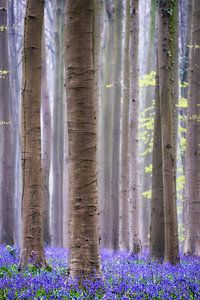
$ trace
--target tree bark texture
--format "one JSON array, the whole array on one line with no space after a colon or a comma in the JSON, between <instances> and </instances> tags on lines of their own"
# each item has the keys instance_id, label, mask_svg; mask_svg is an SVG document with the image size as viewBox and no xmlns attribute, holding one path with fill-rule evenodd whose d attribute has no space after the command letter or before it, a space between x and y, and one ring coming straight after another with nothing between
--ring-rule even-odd
<instances>
[{"instance_id":1,"label":"tree bark texture","mask_svg":"<svg viewBox=\"0 0 200 300\"><path fill-rule=\"evenodd\" d=\"M69 159L69 204L70 208L69 235L69 260L70 274L73 278L88 277L91 275L100 276L100 270L99 246L98 217L97 180L96 148L97 144L96 113L96 107L94 65L94 4L92 0L67 0L66 30L66 80L68 131Z\"/></svg>"},{"instance_id":2,"label":"tree bark texture","mask_svg":"<svg viewBox=\"0 0 200 300\"><path fill-rule=\"evenodd\" d=\"M52 205L52 245L62 247L63 245L63 175L64 153L64 88L64 55L63 51L64 47L64 20L65 0L56 0L55 19L55 73L54 84L53 121L53 127L52 150L52 158L53 180Z\"/></svg>"},{"instance_id":3,"label":"tree bark texture","mask_svg":"<svg viewBox=\"0 0 200 300\"><path fill-rule=\"evenodd\" d=\"M144 67L144 71L140 74L150 74L150 72L155 71L156 59L155 60L156 40L156 22L157 0L151 0L149 8L149 21L145 26L149 28L148 31L147 41L143 43L143 47L145 45L144 55L147 59L145 63L143 61ZM140 227L139 229L142 246L142 249L149 248L149 238L150 218L151 202L142 195L140 196L139 213L139 221ZM150 191L152 184L152 182L150 174L145 172L145 167L149 166L152 162L152 153L153 152L149 151L145 154L144 158L140 159L140 167L139 167L142 171L139 172L141 177L141 184L140 191ZM152 106L152 103L155 96L155 86L144 86L140 91L140 99L143 99L140 103L140 109L139 113L143 113ZM139 153L141 150L142 154L149 147L149 142L148 143L143 143L139 148ZM141 11L141 17L142 19L145 13ZM144 132L148 129L139 129ZM150 142L151 135L149 132L149 140ZM146 118L149 116L145 114Z\"/></svg>"},{"instance_id":4,"label":"tree bark texture","mask_svg":"<svg viewBox=\"0 0 200 300\"><path fill-rule=\"evenodd\" d=\"M122 116L121 133L122 131L121 138L121 146L120 159L121 163L120 174L120 221L119 240L120 248L124 250L129 250L129 115L130 93L130 60L129 55L130 57L130 50L129 52L130 46L130 1L126 1L126 4L124 9L125 13L125 41L123 57L123 81L122 100L123 98L122 107Z\"/></svg>"},{"instance_id":5,"label":"tree bark texture","mask_svg":"<svg viewBox=\"0 0 200 300\"><path fill-rule=\"evenodd\" d=\"M199 81L200 83L200 3L198 0L194 0L192 10L192 28L190 50L190 61L189 84L189 100L187 119L187 132L186 139L187 137L186 156L186 229L185 254L200 256L200 220L199 216L200 210L200 172L199 170L200 158L200 96Z\"/></svg>"},{"instance_id":6,"label":"tree bark texture","mask_svg":"<svg viewBox=\"0 0 200 300\"><path fill-rule=\"evenodd\" d=\"M161 117L162 135L162 148L163 170L163 189L164 207L165 229L165 248L164 259L175 265L179 260L178 237L176 202L176 157L175 124L174 119L175 103L177 103L176 95L177 97L176 88L174 82L177 82L175 77L176 73L175 68L177 45L177 33L178 11L177 2L173 1L159 1L158 10L158 56L159 90Z\"/></svg>"},{"instance_id":7,"label":"tree bark texture","mask_svg":"<svg viewBox=\"0 0 200 300\"><path fill-rule=\"evenodd\" d=\"M139 115L138 117L139 109L139 72L138 57L139 35L139 14L138 10L139 8L138 4L139 4L138 0L131 0L131 29L130 52L130 57L131 73L130 77L131 83L130 113L130 132L129 139L130 171L130 250L134 253L138 253L141 249L141 243L139 237L139 230L138 217L139 213L138 209L139 203L139 179L138 146L138 133Z\"/></svg>"},{"instance_id":8,"label":"tree bark texture","mask_svg":"<svg viewBox=\"0 0 200 300\"><path fill-rule=\"evenodd\" d=\"M112 108L112 100L113 86L112 82L113 64L113 57L112 59L114 29L113 14L111 18L107 16L107 20L105 23L104 21L106 39L105 37L105 46L103 46L103 55L104 59L102 68L105 72L102 72L102 96L101 100L100 121L102 125L101 128L101 137L100 142L99 151L101 151L102 167L101 178L102 176L102 192L100 200L102 208L102 215L101 219L102 225L101 231L102 237L102 248L111 248L111 171L112 149L112 121L113 117Z\"/></svg>"},{"instance_id":9,"label":"tree bark texture","mask_svg":"<svg viewBox=\"0 0 200 300\"><path fill-rule=\"evenodd\" d=\"M40 114L41 98L41 78L42 56L42 32L43 24L44 4L44 0L27 0L24 33L23 73L22 111L22 167L23 179L22 202L22 218L23 226L22 241L20 261L20 266L22 267L29 263L32 263L38 266L45 266L46 264L43 245L43 232L42 221L43 203L42 180L41 142Z\"/></svg>"},{"instance_id":10,"label":"tree bark texture","mask_svg":"<svg viewBox=\"0 0 200 300\"><path fill-rule=\"evenodd\" d=\"M50 101L48 85L47 78L47 65L46 46L45 35L45 31L43 28L42 45L42 84L41 93L42 99L41 103L42 113L42 161L43 183L43 193L44 198L43 217L43 235L45 244L50 245L51 241L50 224L50 202L49 179L50 174L51 156L51 120Z\"/></svg>"},{"instance_id":11,"label":"tree bark texture","mask_svg":"<svg viewBox=\"0 0 200 300\"><path fill-rule=\"evenodd\" d=\"M163 176L162 167L163 163L162 156L162 145L161 122L160 104L159 85L159 80L158 69L157 67L156 81L155 104L155 110L154 131L153 154L153 160L152 183L152 188L151 211L151 215L150 238L150 254L152 258L159 261L164 259L164 211L163 188Z\"/></svg>"},{"instance_id":12,"label":"tree bark texture","mask_svg":"<svg viewBox=\"0 0 200 300\"><path fill-rule=\"evenodd\" d=\"M0 137L1 141L0 152L1 171L0 178L0 204L1 208L0 229L0 242L6 244L14 244L15 240L15 214L14 210L15 190L15 172L16 162L15 164L14 133L15 125L13 121L12 108L12 99L10 96L10 89L9 85L10 81L9 70L9 62L8 39L8 28L7 30L8 22L7 23L8 18L7 13L8 9L7 5L7 1L1 0L0 3L0 25L2 29L0 32L0 51L1 55L0 60L0 108L1 106L0 115Z\"/></svg>"},{"instance_id":13,"label":"tree bark texture","mask_svg":"<svg viewBox=\"0 0 200 300\"><path fill-rule=\"evenodd\" d=\"M121 102L121 81L122 57L122 26L123 6L121 0L115 0L114 12L114 45L113 54L114 58L113 75L113 105L113 115L112 138L112 152L111 175L111 207L112 211L111 216L111 247L114 251L119 249L119 182L120 154L120 124Z\"/></svg>"}]
</instances>

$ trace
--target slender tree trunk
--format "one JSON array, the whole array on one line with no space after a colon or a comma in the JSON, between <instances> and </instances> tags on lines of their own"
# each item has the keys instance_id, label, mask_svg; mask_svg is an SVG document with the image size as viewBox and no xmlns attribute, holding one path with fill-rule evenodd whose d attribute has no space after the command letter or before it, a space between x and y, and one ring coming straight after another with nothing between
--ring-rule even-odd
<instances>
[{"instance_id":1,"label":"slender tree trunk","mask_svg":"<svg viewBox=\"0 0 200 300\"><path fill-rule=\"evenodd\" d=\"M119 234L120 244L120 248L125 250L129 250L129 115L130 93L130 69L129 65L130 61L129 57L130 51L129 53L130 39L130 1L126 1L125 12L125 42L123 58L123 91L122 116L121 133L122 131L121 140L121 151L120 155L121 159L120 180L121 184L120 185L120 229Z\"/></svg>"},{"instance_id":2,"label":"slender tree trunk","mask_svg":"<svg viewBox=\"0 0 200 300\"><path fill-rule=\"evenodd\" d=\"M131 77L130 75L131 83L131 88L130 111L130 135L129 139L130 167L130 233L130 251L134 253L138 253L141 249L141 243L139 237L139 232L138 221L139 213L138 209L139 201L139 175L138 152L138 131L139 115L138 117L139 109L139 73L138 56L139 34L139 23L138 0L131 0L131 32L130 53Z\"/></svg>"},{"instance_id":3,"label":"slender tree trunk","mask_svg":"<svg viewBox=\"0 0 200 300\"><path fill-rule=\"evenodd\" d=\"M114 90L113 93L113 115L112 138L112 159L111 170L112 174L111 181L111 207L112 211L111 216L111 247L114 251L119 249L119 181L119 175L120 153L120 124L121 102L121 80L122 58L121 60L122 52L122 26L123 6L121 0L115 0L114 29L114 45L113 54L114 58L113 79Z\"/></svg>"},{"instance_id":4,"label":"slender tree trunk","mask_svg":"<svg viewBox=\"0 0 200 300\"><path fill-rule=\"evenodd\" d=\"M155 59L156 31L156 22L157 0L149 0L149 6L147 10L149 14L149 21L145 20L146 24L145 28L149 28L148 33L146 40L143 44L145 56L147 60L143 62L144 66L143 65L144 71L140 75L149 74L155 70ZM140 199L139 212L140 210L139 219L139 228L142 246L144 249L149 247L149 239L150 217L150 208L151 204L149 200L141 193ZM145 172L145 168L152 164L152 152L146 150L151 147L149 142L143 142L139 148L139 152L142 153L146 152L145 156L140 158L140 176L141 186L140 188L141 192L146 192L150 190L152 185L151 176L150 174ZM142 99L139 113L145 114L145 117L150 118L150 111L152 114L153 108L153 100L155 97L155 86L150 85L143 87L140 91L140 99ZM150 130L144 129L141 128L139 134L148 133L148 139L150 142L152 134ZM143 19L145 11L141 11L140 15ZM151 111L148 109L152 107Z\"/></svg>"},{"instance_id":5,"label":"slender tree trunk","mask_svg":"<svg viewBox=\"0 0 200 300\"><path fill-rule=\"evenodd\" d=\"M97 164L98 174L97 178L98 184L97 186L99 203L100 207L100 212L99 221L102 226L102 224L100 220L101 219L102 221L103 202L101 197L102 191L102 159L103 157L100 149L101 141L101 120L100 116L101 102L101 77L102 65L102 61L100 57L102 54L101 49L102 43L101 34L103 30L103 13L104 9L103 0L95 0L94 3L94 35L95 51L94 49L95 55L95 91L97 106L97 160ZM102 239L102 227L100 229L100 242Z\"/></svg>"},{"instance_id":6,"label":"slender tree trunk","mask_svg":"<svg viewBox=\"0 0 200 300\"><path fill-rule=\"evenodd\" d=\"M22 166L23 180L22 203L22 219L23 225L22 242L20 260L20 268L31 262L38 266L45 266L46 262L43 245L43 236L42 215L43 207L42 176L41 145L40 113L41 99L41 79L42 57L42 32L43 24L44 4L44 0L27 0L24 34L23 72L22 113Z\"/></svg>"},{"instance_id":7,"label":"slender tree trunk","mask_svg":"<svg viewBox=\"0 0 200 300\"><path fill-rule=\"evenodd\" d=\"M9 5L8 13L9 15L9 24L8 28L9 32L9 47L10 81L9 83L11 94L12 119L14 139L13 141L15 156L15 162L12 167L15 169L15 180L14 178L15 190L14 206L15 212L15 241L18 246L20 244L21 236L21 194L22 190L21 161L20 136L20 107L21 89L22 69L21 56L23 41L23 28L24 10L25 2L16 3L17 0L12 1L8 1Z\"/></svg>"},{"instance_id":8,"label":"slender tree trunk","mask_svg":"<svg viewBox=\"0 0 200 300\"><path fill-rule=\"evenodd\" d=\"M197 0L193 0L192 15L192 29L190 51L190 62L189 85L189 102L187 120L187 133L186 162L186 224L186 229L185 254L200 256L200 220L199 216L200 210L200 173L199 169L200 159L200 116L200 109L199 105L200 97L199 83L200 79L200 2Z\"/></svg>"},{"instance_id":9,"label":"slender tree trunk","mask_svg":"<svg viewBox=\"0 0 200 300\"><path fill-rule=\"evenodd\" d=\"M97 137L96 120L96 102L95 91L94 60L94 4L92 0L82 1L84 0L67 0L66 30L66 73L67 103L69 155L69 176L70 224L69 247L70 248L69 261L70 273L73 278L82 277L89 277L95 273L96 277L100 275L99 242L98 223L97 175L96 156Z\"/></svg>"},{"instance_id":10,"label":"slender tree trunk","mask_svg":"<svg viewBox=\"0 0 200 300\"><path fill-rule=\"evenodd\" d=\"M64 47L64 20L65 0L56 0L55 21L55 50L56 54L55 61L55 78L54 93L53 116L53 123L52 158L53 180L52 208L52 245L63 247L63 175L64 153L64 89L64 55L63 51Z\"/></svg>"},{"instance_id":11,"label":"slender tree trunk","mask_svg":"<svg viewBox=\"0 0 200 300\"><path fill-rule=\"evenodd\" d=\"M16 163L15 165L14 136L14 125L12 113L12 100L10 96L9 81L9 63L8 40L8 32L7 25L8 27L7 19L8 21L7 10L7 1L1 0L0 3L0 25L2 29L0 32L0 51L1 55L0 60L0 104L1 108L0 115L0 125L1 147L0 151L1 159L1 166L0 199L1 210L0 233L0 242L6 244L14 244L15 240L15 215L14 210L15 188L15 171Z\"/></svg>"},{"instance_id":12,"label":"slender tree trunk","mask_svg":"<svg viewBox=\"0 0 200 300\"><path fill-rule=\"evenodd\" d=\"M175 133L176 129L174 118L175 104L177 103L176 94L175 83L177 84L176 72L175 67L176 69L177 36L178 8L177 2L168 1L166 2L159 1L158 10L158 57L159 79L159 92L161 111L162 141L163 173L163 189L164 207L165 229L165 250L164 257L165 261L169 261L170 263L175 264L179 261L177 214L176 207L176 143L175 139L176 135Z\"/></svg>"},{"instance_id":13,"label":"slender tree trunk","mask_svg":"<svg viewBox=\"0 0 200 300\"><path fill-rule=\"evenodd\" d=\"M51 242L50 229L50 203L49 180L50 173L51 155L51 118L49 92L47 78L47 62L45 36L45 32L43 29L43 41L42 48L43 52L42 63L42 100L41 104L42 108L42 162L43 180L44 202L43 220L44 228L43 232L44 234L44 242L49 246Z\"/></svg>"},{"instance_id":14,"label":"slender tree trunk","mask_svg":"<svg viewBox=\"0 0 200 300\"><path fill-rule=\"evenodd\" d=\"M102 203L102 227L101 231L102 235L102 248L111 248L111 170L112 148L112 116L113 118L112 109L112 101L113 85L112 81L113 65L113 57L112 59L114 28L113 16L111 13L106 15L108 17L105 30L106 32L106 42L102 57L104 57L102 76L102 93L101 106L100 121L102 125L100 145L99 145L101 153L102 161L102 194L100 200Z\"/></svg>"},{"instance_id":15,"label":"slender tree trunk","mask_svg":"<svg viewBox=\"0 0 200 300\"><path fill-rule=\"evenodd\" d=\"M152 183L152 188L151 211L151 216L150 239L150 254L153 259L160 260L164 259L164 212L163 187L163 179L162 164L163 166L162 159L162 145L161 122L160 102L159 89L159 82L158 67L157 69L156 82L155 105L155 111L154 132L153 155L153 160Z\"/></svg>"}]
</instances>

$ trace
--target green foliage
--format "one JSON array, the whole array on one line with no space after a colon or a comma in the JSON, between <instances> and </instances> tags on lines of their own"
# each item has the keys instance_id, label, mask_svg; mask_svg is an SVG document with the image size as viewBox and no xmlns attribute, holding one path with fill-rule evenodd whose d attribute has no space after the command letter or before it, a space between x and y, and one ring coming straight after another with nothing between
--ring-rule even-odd
<instances>
[{"instance_id":1,"label":"green foliage","mask_svg":"<svg viewBox=\"0 0 200 300\"><path fill-rule=\"evenodd\" d=\"M145 111L141 112L139 120L139 148L141 149L140 154L141 157L143 157L153 152L153 143L154 123L154 105L155 107L154 101L152 101L152 105L144 110Z\"/></svg>"},{"instance_id":2,"label":"green foliage","mask_svg":"<svg viewBox=\"0 0 200 300\"><path fill-rule=\"evenodd\" d=\"M145 173L148 174L152 174L153 166L152 164L149 164L149 166L146 166L145 169Z\"/></svg>"},{"instance_id":3,"label":"green foliage","mask_svg":"<svg viewBox=\"0 0 200 300\"><path fill-rule=\"evenodd\" d=\"M1 70L0 68L0 79L5 79L6 78L6 74L7 76L9 72L8 70Z\"/></svg>"},{"instance_id":4,"label":"green foliage","mask_svg":"<svg viewBox=\"0 0 200 300\"><path fill-rule=\"evenodd\" d=\"M147 190L149 191L142 192L142 196L146 199L150 200L152 196L152 190Z\"/></svg>"},{"instance_id":5,"label":"green foliage","mask_svg":"<svg viewBox=\"0 0 200 300\"><path fill-rule=\"evenodd\" d=\"M182 191L185 185L185 176L183 175L179 175L181 176L178 176L176 181L177 187L177 192L180 191Z\"/></svg>"},{"instance_id":6,"label":"green foliage","mask_svg":"<svg viewBox=\"0 0 200 300\"><path fill-rule=\"evenodd\" d=\"M7 30L7 26L5 25L0 25L0 32L2 32L6 30Z\"/></svg>"},{"instance_id":7,"label":"green foliage","mask_svg":"<svg viewBox=\"0 0 200 300\"><path fill-rule=\"evenodd\" d=\"M8 288L3 288L5 289L0 289L0 299L3 300L7 300L8 299L7 295L8 297Z\"/></svg>"},{"instance_id":8,"label":"green foliage","mask_svg":"<svg viewBox=\"0 0 200 300\"><path fill-rule=\"evenodd\" d=\"M156 78L156 72L154 71L152 71L148 74L146 74L142 76L139 80L139 87L142 87L155 86L156 82L155 76Z\"/></svg>"},{"instance_id":9,"label":"green foliage","mask_svg":"<svg viewBox=\"0 0 200 300\"><path fill-rule=\"evenodd\" d=\"M187 108L188 106L188 100L185 98L179 98L179 102L176 106L180 108Z\"/></svg>"}]
</instances>

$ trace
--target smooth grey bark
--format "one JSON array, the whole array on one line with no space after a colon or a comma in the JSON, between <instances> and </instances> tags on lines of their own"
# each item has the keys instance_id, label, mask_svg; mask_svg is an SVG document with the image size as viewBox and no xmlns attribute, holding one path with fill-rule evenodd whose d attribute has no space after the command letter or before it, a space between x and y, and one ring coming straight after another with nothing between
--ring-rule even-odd
<instances>
[{"instance_id":1,"label":"smooth grey bark","mask_svg":"<svg viewBox=\"0 0 200 300\"><path fill-rule=\"evenodd\" d=\"M136 253L140 252L141 248L141 244L139 236L139 168L138 145L138 137L139 115L139 64L138 60L139 42L139 0L132 0L130 5L131 9L131 22L130 57L130 68L131 72L130 77L131 82L130 84L131 88L130 93L130 114L129 118L130 122L129 141L129 151L130 159L129 157L130 169L130 183L129 187L130 191L130 250L132 253Z\"/></svg>"},{"instance_id":2,"label":"smooth grey bark","mask_svg":"<svg viewBox=\"0 0 200 300\"><path fill-rule=\"evenodd\" d=\"M189 87L188 102L187 125L187 132L186 137L187 141L186 150L186 237L184 251L186 254L200 256L200 220L199 216L200 210L200 190L199 186L200 174L199 170L200 156L200 109L199 105L200 97L199 83L200 79L200 2L196 0L193 0L192 13L192 29L191 34L190 57Z\"/></svg>"},{"instance_id":3,"label":"smooth grey bark","mask_svg":"<svg viewBox=\"0 0 200 300\"><path fill-rule=\"evenodd\" d=\"M119 244L121 249L125 250L129 250L129 235L130 237L129 228L129 175L129 115L130 93L130 32L130 2L127 0L124 8L125 22L125 38L123 56L123 77L122 103L121 140L120 165L120 205L119 240Z\"/></svg>"},{"instance_id":4,"label":"smooth grey bark","mask_svg":"<svg viewBox=\"0 0 200 300\"><path fill-rule=\"evenodd\" d=\"M42 56L42 77L41 100L42 124L42 161L43 183L44 206L43 211L43 232L44 242L47 246L51 244L50 221L50 202L49 179L50 174L51 156L51 120L50 101L48 85L47 78L47 63L46 48L45 33L43 29L42 46L43 51Z\"/></svg>"},{"instance_id":5,"label":"smooth grey bark","mask_svg":"<svg viewBox=\"0 0 200 300\"><path fill-rule=\"evenodd\" d=\"M178 228L177 220L176 199L176 135L175 112L175 106L177 102L177 91L176 91L178 83L176 58L178 46L177 32L178 28L178 2L165 2L159 1L158 10L158 63L159 85L159 95L160 101L161 121L162 143L163 182L164 215L165 229L165 241L164 260L174 264L179 262Z\"/></svg>"},{"instance_id":6,"label":"smooth grey bark","mask_svg":"<svg viewBox=\"0 0 200 300\"><path fill-rule=\"evenodd\" d=\"M112 136L112 147L111 178L111 233L111 247L114 251L119 249L119 181L120 153L120 124L121 102L121 82L122 58L122 26L123 6L121 0L114 0L114 43L113 54L114 58L113 77L113 96L112 100L113 104L113 113Z\"/></svg>"},{"instance_id":7,"label":"smooth grey bark","mask_svg":"<svg viewBox=\"0 0 200 300\"><path fill-rule=\"evenodd\" d=\"M101 217L101 229L102 247L107 249L111 247L111 181L111 170L112 148L112 119L113 115L112 108L112 100L111 102L113 91L113 72L114 60L112 55L114 40L114 29L113 14L110 18L108 13L104 22L105 42L105 46L103 41L102 57L104 58L102 65L102 69L101 76L102 80L101 93L102 95L100 105L100 124L102 124L100 131L99 154L101 158L101 163L102 167L101 172L101 187L100 204L102 208Z\"/></svg>"},{"instance_id":8,"label":"smooth grey bark","mask_svg":"<svg viewBox=\"0 0 200 300\"><path fill-rule=\"evenodd\" d=\"M64 22L65 0L56 0L55 5L55 45L55 75L54 80L53 115L53 120L52 127L53 125L52 148L52 162L53 180L52 203L52 210L51 214L52 218L52 245L63 247L63 175L64 153Z\"/></svg>"},{"instance_id":9,"label":"smooth grey bark","mask_svg":"<svg viewBox=\"0 0 200 300\"><path fill-rule=\"evenodd\" d=\"M1 108L0 113L0 137L1 141L0 154L1 169L0 180L0 204L1 208L0 229L0 242L4 244L15 244L15 215L14 211L15 189L15 178L16 158L14 149L15 143L15 124L13 120L13 110L12 105L13 105L9 87L10 81L9 70L10 66L9 63L8 40L8 10L7 1L1 0L0 3L0 24L1 28L0 35L0 51L1 55L0 60L0 104Z\"/></svg>"},{"instance_id":10,"label":"smooth grey bark","mask_svg":"<svg viewBox=\"0 0 200 300\"><path fill-rule=\"evenodd\" d=\"M153 154L153 159L152 182L152 187L151 210L151 215L150 238L150 254L153 259L160 261L164 260L164 246L165 248L164 239L165 232L164 229L164 209L163 186L163 172L162 143L161 120L160 102L159 85L159 80L158 67L157 69L156 79L155 104L155 110L154 131Z\"/></svg>"}]
</instances>

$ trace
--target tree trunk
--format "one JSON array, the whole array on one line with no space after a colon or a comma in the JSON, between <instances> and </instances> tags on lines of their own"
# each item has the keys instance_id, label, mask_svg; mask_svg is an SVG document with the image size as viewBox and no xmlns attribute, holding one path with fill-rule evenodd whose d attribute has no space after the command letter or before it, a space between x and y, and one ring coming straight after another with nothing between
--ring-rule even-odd
<instances>
[{"instance_id":1,"label":"tree trunk","mask_svg":"<svg viewBox=\"0 0 200 300\"><path fill-rule=\"evenodd\" d=\"M52 206L52 245L63 247L63 175L64 153L64 89L64 55L63 51L64 47L64 20L65 0L56 0L55 21L55 79L54 92L53 115L53 120L52 159L53 181Z\"/></svg>"},{"instance_id":2,"label":"tree trunk","mask_svg":"<svg viewBox=\"0 0 200 300\"><path fill-rule=\"evenodd\" d=\"M43 206L42 179L41 143L40 115L41 97L41 78L42 56L42 32L43 24L44 4L44 0L28 0L26 10L24 34L23 72L22 112L22 166L23 180L22 203L22 218L23 226L22 241L20 261L20 268L31 262L38 266L45 266L46 264L43 245L43 235L42 218Z\"/></svg>"},{"instance_id":3,"label":"tree trunk","mask_svg":"<svg viewBox=\"0 0 200 300\"><path fill-rule=\"evenodd\" d=\"M69 199L70 203L69 240L69 259L70 275L74 278L89 277L95 273L96 277L100 275L99 241L98 224L97 178L96 155L97 138L96 119L96 102L95 91L94 60L94 4L92 0L82 1L84 0L67 0L66 30L66 76L67 98L68 134L69 156Z\"/></svg>"},{"instance_id":4,"label":"tree trunk","mask_svg":"<svg viewBox=\"0 0 200 300\"><path fill-rule=\"evenodd\" d=\"M150 254L152 258L159 261L164 259L164 211L163 188L163 179L162 164L163 166L162 159L162 143L161 126L160 103L159 88L159 84L158 67L157 69L156 82L155 105L154 133L153 152L153 160L152 183L152 188L151 211L151 215L150 238Z\"/></svg>"},{"instance_id":5,"label":"tree trunk","mask_svg":"<svg viewBox=\"0 0 200 300\"><path fill-rule=\"evenodd\" d=\"M111 171L112 149L112 120L113 116L112 109L112 102L113 84L112 79L114 62L113 61L112 55L114 40L114 31L113 12L108 13L110 5L108 5L111 1L111 0L106 1L108 7L106 16L106 20L104 22L104 34L102 44L102 57L103 59L101 76L102 80L101 93L102 95L100 105L100 136L99 147L101 162L100 177L102 178L100 182L100 187L101 193L99 193L100 198L101 218L101 222L102 248L107 248L107 249L111 247Z\"/></svg>"},{"instance_id":6,"label":"tree trunk","mask_svg":"<svg viewBox=\"0 0 200 300\"><path fill-rule=\"evenodd\" d=\"M122 118L121 133L122 131L121 140L121 147L120 160L121 164L120 175L120 229L119 233L120 248L124 250L129 250L129 115L130 93L130 69L129 65L130 61L129 57L130 51L129 53L130 37L130 1L126 1L125 14L125 41L123 59L123 95L122 93L123 98L122 109Z\"/></svg>"},{"instance_id":7,"label":"tree trunk","mask_svg":"<svg viewBox=\"0 0 200 300\"><path fill-rule=\"evenodd\" d=\"M50 173L51 155L51 121L50 102L48 85L47 78L47 62L46 49L45 34L45 30L43 30L42 51L43 49L42 58L42 95L41 93L42 99L41 105L42 107L42 160L43 182L44 201L43 218L43 228L44 226L43 235L45 244L50 245L51 241L50 228L50 203L49 180Z\"/></svg>"},{"instance_id":8,"label":"tree trunk","mask_svg":"<svg viewBox=\"0 0 200 300\"><path fill-rule=\"evenodd\" d=\"M150 207L151 205L150 200L145 197L143 193L151 190L152 183L151 179L151 174L145 172L145 168L152 164L152 151L148 149L150 149L151 140L153 135L150 129L144 128L140 128L139 135L146 134L147 138L144 142L139 141L139 153L145 153L145 155L140 158L140 179L141 185L140 189L141 191L139 209L140 212L139 217L139 230L143 249L149 248L149 240L150 218ZM139 56L140 65L143 64L143 68L141 67L140 75L144 75L144 74L148 75L155 70L155 58L156 34L156 22L157 0L151 0L147 6L147 11L145 16L145 10L141 10L140 17L141 19L145 19L145 27L144 25L141 27L149 28L147 38L143 42L139 41L142 45L140 47L144 48L144 56L147 60L143 59L142 63ZM141 88L140 91L140 97L141 100L139 113L144 115L144 118L151 118L153 110L153 99L155 99L155 87L151 84L148 85ZM149 15L149 19L146 20L146 15Z\"/></svg>"},{"instance_id":9,"label":"tree trunk","mask_svg":"<svg viewBox=\"0 0 200 300\"><path fill-rule=\"evenodd\" d=\"M169 261L170 263L175 264L179 261L178 236L176 202L176 143L175 139L176 135L175 133L176 129L174 119L175 104L177 103L177 99L175 98L177 95L175 87L175 83L177 84L176 72L175 67L176 69L177 37L178 10L177 3L170 1L165 2L159 1L158 12L158 51L159 85L159 91L161 115L162 137L163 176L163 189L164 207L165 229L165 249L164 257L165 261Z\"/></svg>"},{"instance_id":10,"label":"tree trunk","mask_svg":"<svg viewBox=\"0 0 200 300\"><path fill-rule=\"evenodd\" d=\"M111 180L111 207L112 211L111 216L111 247L114 251L119 249L119 175L120 153L120 124L121 102L121 75L122 61L121 57L122 53L122 26L123 6L121 0L115 0L114 28L114 45L113 54L114 58L113 77L113 83L114 87L113 94L113 115L112 138L112 147Z\"/></svg>"},{"instance_id":11,"label":"tree trunk","mask_svg":"<svg viewBox=\"0 0 200 300\"><path fill-rule=\"evenodd\" d=\"M199 149L200 141L200 105L199 107L200 95L199 85L200 77L200 14L200 2L197 0L193 0L192 15L192 27L190 51L190 60L189 87L188 111L187 120L187 128L186 167L186 229L185 254L200 256L200 220L199 216L200 210L200 188L199 184L200 176L199 166L200 162L200 147Z\"/></svg>"},{"instance_id":12,"label":"tree trunk","mask_svg":"<svg viewBox=\"0 0 200 300\"><path fill-rule=\"evenodd\" d=\"M9 24L8 28L9 32L9 46L10 82L11 99L12 103L11 105L12 109L12 118L14 139L13 143L14 147L15 157L15 163L11 166L15 168L15 178L14 182L15 186L15 196L14 200L15 208L15 242L18 246L20 244L21 236L21 203L22 181L21 159L20 138L20 109L21 87L22 69L21 56L23 41L23 20L25 8L25 2L17 2L17 0L12 1L8 1L9 7L8 11L9 17Z\"/></svg>"},{"instance_id":13,"label":"tree trunk","mask_svg":"<svg viewBox=\"0 0 200 300\"><path fill-rule=\"evenodd\" d=\"M131 0L131 31L130 54L131 76L130 75L131 83L131 88L130 111L130 135L129 140L130 170L130 251L134 253L138 253L141 249L141 243L139 237L138 219L139 215L138 207L139 203L139 175L138 152L138 131L139 115L138 117L139 109L139 73L138 56L139 34L139 19L138 4L138 0Z\"/></svg>"},{"instance_id":14,"label":"tree trunk","mask_svg":"<svg viewBox=\"0 0 200 300\"><path fill-rule=\"evenodd\" d=\"M8 41L8 32L7 28L8 24L7 22L8 18L7 13L7 1L1 0L0 3L0 25L2 29L0 32L0 51L1 55L0 60L0 104L1 108L0 113L0 131L1 143L0 156L1 160L0 193L1 219L0 224L0 242L6 244L14 244L15 240L15 215L14 210L15 188L15 167L16 167L14 143L15 131L15 125L13 121L13 117L12 113L14 110L12 107L12 98L10 97L9 78L9 64Z\"/></svg>"}]
</instances>

